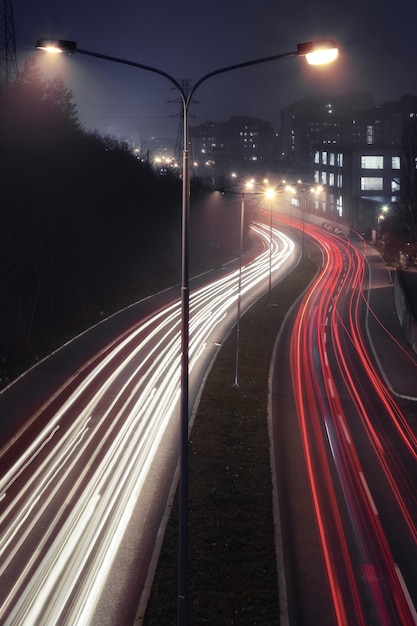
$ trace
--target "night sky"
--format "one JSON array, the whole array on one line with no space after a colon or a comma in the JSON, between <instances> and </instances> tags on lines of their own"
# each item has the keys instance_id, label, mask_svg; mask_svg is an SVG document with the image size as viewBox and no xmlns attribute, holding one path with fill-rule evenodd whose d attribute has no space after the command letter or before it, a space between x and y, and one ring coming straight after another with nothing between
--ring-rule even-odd
<instances>
[{"instance_id":1,"label":"night sky","mask_svg":"<svg viewBox=\"0 0 417 626\"><path fill-rule=\"evenodd\" d=\"M224 0L199 1L181 0L167 1L115 0L67 0L63 2L48 0L13 0L16 45L19 67L27 54L37 54L46 77L60 73L72 91L81 123L85 128L119 136L130 135L138 142L148 142L152 136L176 138L180 109L176 92L168 81L151 73L83 56L48 55L34 50L35 41L42 36L75 40L81 48L140 62L162 69L178 79L195 81L208 72L229 65L266 56L295 50L297 43L317 38L335 38L341 47L341 55L334 67L311 68L301 59L292 58L240 70L211 79L197 91L191 110L191 125L209 120L222 121L233 115L251 115L271 122L278 131L281 108L303 97L345 92L351 89L367 91L375 96L377 104L387 100L397 100L404 93L417 94L417 5L415 0L299 0L295 2Z\"/></svg>"}]
</instances>

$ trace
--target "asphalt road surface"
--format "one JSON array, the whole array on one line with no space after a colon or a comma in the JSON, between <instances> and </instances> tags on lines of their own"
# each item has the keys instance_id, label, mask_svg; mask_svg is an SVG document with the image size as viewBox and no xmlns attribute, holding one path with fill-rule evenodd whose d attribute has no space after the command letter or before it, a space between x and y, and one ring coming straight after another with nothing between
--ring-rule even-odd
<instances>
[{"instance_id":1,"label":"asphalt road surface","mask_svg":"<svg viewBox=\"0 0 417 626\"><path fill-rule=\"evenodd\" d=\"M364 242L303 223L308 241L306 250L317 259L319 270L315 280L294 309L281 336L276 353L272 399L274 441L285 575L286 606L283 615L289 625L378 624L416 624L417 582L415 567L417 560L417 495L416 487L417 451L416 406L411 420L403 402L390 391L377 366L367 333L367 317L376 313L369 307L367 287L370 279ZM410 370L415 378L416 367L410 363Z\"/></svg>"},{"instance_id":2,"label":"asphalt road surface","mask_svg":"<svg viewBox=\"0 0 417 626\"><path fill-rule=\"evenodd\" d=\"M146 588L149 565L173 487L179 449L180 340L181 312L177 289L148 299L100 324L67 345L32 370L0 395L0 411L4 444L0 452L0 578L0 623L14 626L33 624L131 624ZM192 285L190 304L190 412L194 405L202 383L223 339L236 322L239 268L234 264L200 277ZM274 229L272 235L272 255L269 250L270 229L259 223L252 226L258 243L258 254L243 261L241 289L241 310L265 293L271 271L275 283L297 262L299 254L290 238Z\"/></svg>"}]
</instances>

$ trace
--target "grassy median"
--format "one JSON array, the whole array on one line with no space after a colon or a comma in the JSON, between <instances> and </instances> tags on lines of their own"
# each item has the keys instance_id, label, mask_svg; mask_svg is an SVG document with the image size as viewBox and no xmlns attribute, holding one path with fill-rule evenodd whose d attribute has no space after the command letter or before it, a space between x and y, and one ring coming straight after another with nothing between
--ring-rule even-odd
<instances>
[{"instance_id":1,"label":"grassy median","mask_svg":"<svg viewBox=\"0 0 417 626\"><path fill-rule=\"evenodd\" d=\"M274 342L286 313L313 277L316 269L309 259L304 261L304 268L298 267L272 290L272 301L278 306L269 308L267 295L259 301L242 317L240 337L239 387L234 387L236 337L233 332L222 347L206 382L192 431L189 450L189 558L188 581L188 623L193 626L208 624L212 626L249 625L275 626L279 624L279 611L272 506L272 492L267 418L268 376ZM144 622L145 626L173 626L176 622L177 602L178 504L176 500L168 523Z\"/></svg>"}]
</instances>

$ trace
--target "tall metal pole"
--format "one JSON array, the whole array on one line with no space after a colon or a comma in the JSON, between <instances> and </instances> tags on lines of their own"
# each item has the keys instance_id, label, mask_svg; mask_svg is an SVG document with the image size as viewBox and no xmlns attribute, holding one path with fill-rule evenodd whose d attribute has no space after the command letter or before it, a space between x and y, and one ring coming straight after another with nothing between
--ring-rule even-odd
<instances>
[{"instance_id":1,"label":"tall metal pole","mask_svg":"<svg viewBox=\"0 0 417 626\"><path fill-rule=\"evenodd\" d=\"M238 285L237 311L236 334L236 344L235 369L234 386L239 386L239 379L238 375L239 363L239 354L240 332L241 304L241 291L242 269L243 242L244 232L245 199L245 194L243 191L241 194L240 229L240 243L239 262Z\"/></svg>"},{"instance_id":2,"label":"tall metal pole","mask_svg":"<svg viewBox=\"0 0 417 626\"><path fill-rule=\"evenodd\" d=\"M268 301L268 307L273 307L274 305L271 298L272 286L272 222L273 224L272 215L272 196L270 202L270 213L269 236L269 278Z\"/></svg>"},{"instance_id":3,"label":"tall metal pole","mask_svg":"<svg viewBox=\"0 0 417 626\"><path fill-rule=\"evenodd\" d=\"M189 412L188 400L189 392L189 223L190 201L190 173L188 127L188 100L184 100L183 105L183 153L182 222L182 260L181 305L182 309L181 322L181 394L180 459L179 508L179 544L178 553L179 557L178 578L177 621L180 626L187 626L187 583L188 561L188 446Z\"/></svg>"},{"instance_id":4,"label":"tall metal pole","mask_svg":"<svg viewBox=\"0 0 417 626\"><path fill-rule=\"evenodd\" d=\"M296 51L278 54L224 67L208 73L197 80L189 92L185 93L183 86L172 76L163 70L144 64L100 53L79 49L76 42L44 38L38 40L36 47L52 52L78 53L134 67L155 73L164 77L172 83L178 91L182 99L184 126L183 168L182 217L182 251L181 322L181 418L180 482L179 541L178 604L178 626L187 626L187 564L188 552L187 548L188 538L188 461L189 381L189 223L190 198L190 166L189 162L188 113L189 105L196 90L203 82L217 75L246 67L291 57L309 56L324 49L330 49L337 52L337 47L332 40L306 42L297 45ZM272 227L272 204L271 206L271 229Z\"/></svg>"},{"instance_id":5,"label":"tall metal pole","mask_svg":"<svg viewBox=\"0 0 417 626\"><path fill-rule=\"evenodd\" d=\"M301 196L302 202L302 272L304 273L305 262L304 258L305 254L305 228L306 212L307 196L305 191Z\"/></svg>"}]
</instances>

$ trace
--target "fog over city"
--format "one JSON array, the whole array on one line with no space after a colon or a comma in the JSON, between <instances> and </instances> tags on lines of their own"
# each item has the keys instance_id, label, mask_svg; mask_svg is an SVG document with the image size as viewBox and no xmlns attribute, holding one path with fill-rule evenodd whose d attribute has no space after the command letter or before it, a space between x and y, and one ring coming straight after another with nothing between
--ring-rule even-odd
<instances>
[{"instance_id":1,"label":"fog over city","mask_svg":"<svg viewBox=\"0 0 417 626\"><path fill-rule=\"evenodd\" d=\"M191 109L191 124L199 124L207 120L222 121L233 115L249 115L270 121L278 130L281 109L299 98L345 92L351 89L367 91L374 95L377 103L387 100L396 100L404 93L417 94L415 71L417 44L413 31L416 9L408 0L372 2L355 0L335 3L328 0L280 4L265 0L247 4L232 0L226 3L215 0L209 3L179 1L174 3L135 3L130 0L117 3L113 0L77 0L56 4L41 0L35 4L22 0L13 3L16 43L19 68L27 54L39 55L39 62L46 75L60 73L73 93L80 120L85 128L122 137L127 135L137 142L147 142L153 137L174 141L177 133L180 107L176 93L165 79L147 72L83 56L61 56L52 58L37 52L34 47L38 37L54 37L77 41L80 48L119 57L159 68L180 80L195 81L208 72L225 66L296 49L297 43L317 38L334 38L341 47L339 62L331 69L311 68L298 59L289 59L284 62L267 64L218 77L199 89Z\"/></svg>"}]
</instances>

